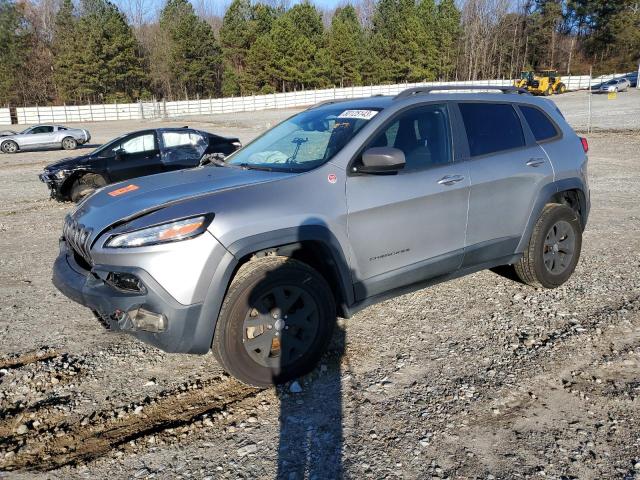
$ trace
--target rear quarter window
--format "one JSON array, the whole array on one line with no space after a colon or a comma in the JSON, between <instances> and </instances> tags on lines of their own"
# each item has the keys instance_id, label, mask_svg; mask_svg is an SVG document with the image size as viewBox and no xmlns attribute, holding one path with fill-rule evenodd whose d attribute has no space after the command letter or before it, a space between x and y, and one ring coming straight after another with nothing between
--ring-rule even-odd
<instances>
[{"instance_id":1,"label":"rear quarter window","mask_svg":"<svg viewBox=\"0 0 640 480\"><path fill-rule=\"evenodd\" d=\"M471 156L478 156L526 146L519 116L511 104L503 103L460 103L459 106L467 134Z\"/></svg>"},{"instance_id":2,"label":"rear quarter window","mask_svg":"<svg viewBox=\"0 0 640 480\"><path fill-rule=\"evenodd\" d=\"M519 107L529 126L535 138L538 142L550 139L558 135L558 131L553 123L545 113L536 108L528 106L520 105Z\"/></svg>"}]
</instances>

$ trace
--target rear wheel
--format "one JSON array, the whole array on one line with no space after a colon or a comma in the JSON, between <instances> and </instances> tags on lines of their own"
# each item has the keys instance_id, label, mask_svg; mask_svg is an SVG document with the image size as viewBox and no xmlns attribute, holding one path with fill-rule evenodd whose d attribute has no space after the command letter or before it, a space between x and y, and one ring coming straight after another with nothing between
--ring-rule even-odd
<instances>
[{"instance_id":1,"label":"rear wheel","mask_svg":"<svg viewBox=\"0 0 640 480\"><path fill-rule=\"evenodd\" d=\"M566 88L565 84L561 83L560 83L557 88L557 92L558 94L562 94L566 92Z\"/></svg>"},{"instance_id":2,"label":"rear wheel","mask_svg":"<svg viewBox=\"0 0 640 480\"><path fill-rule=\"evenodd\" d=\"M1 146L1 150L5 153L15 153L18 151L18 147L17 143L11 140L10 140L3 142Z\"/></svg>"},{"instance_id":3,"label":"rear wheel","mask_svg":"<svg viewBox=\"0 0 640 480\"><path fill-rule=\"evenodd\" d=\"M544 94L545 96L549 96L553 94L553 90L551 86L550 86L545 90Z\"/></svg>"},{"instance_id":4,"label":"rear wheel","mask_svg":"<svg viewBox=\"0 0 640 480\"><path fill-rule=\"evenodd\" d=\"M544 209L533 230L529 244L525 250L521 259L514 265L517 276L524 282L535 287L554 288L559 286L566 282L574 271L580 256L582 239L582 231L580 222L575 211L568 206L557 204L548 204Z\"/></svg>"},{"instance_id":5,"label":"rear wheel","mask_svg":"<svg viewBox=\"0 0 640 480\"><path fill-rule=\"evenodd\" d=\"M93 174L86 174L74 181L71 187L70 194L70 199L74 202L78 202L88 195L92 193L97 189L102 187L107 184L105 180L101 175Z\"/></svg>"},{"instance_id":6,"label":"rear wheel","mask_svg":"<svg viewBox=\"0 0 640 480\"><path fill-rule=\"evenodd\" d=\"M74 138L70 137L65 137L62 141L62 148L66 150L71 150L76 149L78 144L76 140Z\"/></svg>"},{"instance_id":7,"label":"rear wheel","mask_svg":"<svg viewBox=\"0 0 640 480\"><path fill-rule=\"evenodd\" d=\"M214 355L225 370L244 383L260 387L265 387L292 379L310 371L319 359L330 341L336 318L336 309L334 299L328 284L320 274L304 263L283 257L265 257L248 262L240 268L230 286L221 309L212 346Z\"/></svg>"}]
</instances>

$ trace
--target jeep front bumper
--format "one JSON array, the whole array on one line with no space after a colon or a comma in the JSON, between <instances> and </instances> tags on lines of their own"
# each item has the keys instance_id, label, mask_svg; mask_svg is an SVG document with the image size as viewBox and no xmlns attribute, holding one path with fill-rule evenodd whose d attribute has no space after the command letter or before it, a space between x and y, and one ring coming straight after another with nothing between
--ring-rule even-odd
<instances>
[{"instance_id":1,"label":"jeep front bumper","mask_svg":"<svg viewBox=\"0 0 640 480\"><path fill-rule=\"evenodd\" d=\"M102 322L111 329L124 331L131 334L141 340L168 352L197 353L202 354L207 352L210 348L216 318L206 318L202 313L203 303L184 305L175 300L149 273L138 267L131 267L96 265L89 270L82 265L65 241L60 239L60 252L54 264L53 273L53 283L64 295L78 303L91 309ZM137 322L138 326L134 325L134 317L140 310L164 316L165 320L162 331L154 331L142 322ZM113 272L127 274L139 280L142 288L137 291L128 291L115 287L109 274Z\"/></svg>"}]
</instances>

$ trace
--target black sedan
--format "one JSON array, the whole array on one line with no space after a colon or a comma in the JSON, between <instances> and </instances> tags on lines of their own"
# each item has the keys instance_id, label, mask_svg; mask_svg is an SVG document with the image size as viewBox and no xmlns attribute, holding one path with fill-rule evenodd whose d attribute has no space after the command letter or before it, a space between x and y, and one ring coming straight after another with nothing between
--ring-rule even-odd
<instances>
[{"instance_id":1,"label":"black sedan","mask_svg":"<svg viewBox=\"0 0 640 480\"><path fill-rule=\"evenodd\" d=\"M186 128L163 128L144 130L126 134L107 143L86 155L61 160L46 167L39 178L49 187L52 197L62 201L70 200L77 202L96 189L108 184L137 177L198 166L204 154L214 154L229 155L242 146L237 138L222 137L207 132Z\"/></svg>"}]
</instances>

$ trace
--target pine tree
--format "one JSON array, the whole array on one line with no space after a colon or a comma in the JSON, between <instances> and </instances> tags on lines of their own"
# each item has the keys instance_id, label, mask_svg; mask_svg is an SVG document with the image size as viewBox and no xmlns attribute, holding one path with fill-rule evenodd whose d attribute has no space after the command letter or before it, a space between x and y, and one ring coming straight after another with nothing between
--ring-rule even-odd
<instances>
[{"instance_id":1,"label":"pine tree","mask_svg":"<svg viewBox=\"0 0 640 480\"><path fill-rule=\"evenodd\" d=\"M130 101L140 98L144 94L147 80L139 53L139 45L126 21L124 14L113 4L106 0L82 0L81 5L81 15L76 17L71 0L63 0L55 21L53 48L55 52L54 63L54 78L59 98L64 101L95 102Z\"/></svg>"},{"instance_id":2,"label":"pine tree","mask_svg":"<svg viewBox=\"0 0 640 480\"><path fill-rule=\"evenodd\" d=\"M240 78L243 74L246 67L246 57L253 41L251 24L253 13L253 9L249 0L234 0L225 13L220 33L221 45L224 58L224 71L222 89L223 95L230 96L242 93Z\"/></svg>"},{"instance_id":3,"label":"pine tree","mask_svg":"<svg viewBox=\"0 0 640 480\"><path fill-rule=\"evenodd\" d=\"M448 80L452 78L454 73L457 60L457 55L455 49L461 33L461 12L457 7L454 0L441 0L437 7L436 17L435 36L437 55L437 78Z\"/></svg>"},{"instance_id":4,"label":"pine tree","mask_svg":"<svg viewBox=\"0 0 640 480\"><path fill-rule=\"evenodd\" d=\"M18 100L17 90L19 87L16 72L20 69L23 62L27 61L25 54L25 50L28 40L28 34L23 28L24 18L19 6L17 6L10 0L0 0L0 102L3 104Z\"/></svg>"},{"instance_id":5,"label":"pine tree","mask_svg":"<svg viewBox=\"0 0 640 480\"><path fill-rule=\"evenodd\" d=\"M363 81L361 74L364 50L364 33L355 10L351 5L336 10L333 16L331 26L327 35L327 51L329 67L329 74L331 81L341 86L349 86L359 84Z\"/></svg>"},{"instance_id":6,"label":"pine tree","mask_svg":"<svg viewBox=\"0 0 640 480\"><path fill-rule=\"evenodd\" d=\"M220 47L209 24L197 16L191 4L186 0L169 0L161 13L159 26L167 32L170 46L167 55L168 64L171 75L171 88L174 95L194 96L199 95L216 95L220 93L222 70L222 56Z\"/></svg>"},{"instance_id":7,"label":"pine tree","mask_svg":"<svg viewBox=\"0 0 640 480\"><path fill-rule=\"evenodd\" d=\"M225 14L220 33L224 62L224 70L222 92L224 96L243 95L252 82L246 78L247 57L251 47L259 36L269 32L276 13L275 9L267 5L261 4L252 5L249 0L234 0Z\"/></svg>"},{"instance_id":8,"label":"pine tree","mask_svg":"<svg viewBox=\"0 0 640 480\"><path fill-rule=\"evenodd\" d=\"M318 78L317 72L316 57L322 45L323 27L321 15L314 5L303 3L295 6L276 19L270 32L271 42L274 47L272 67L274 75L274 81L278 89L289 90L300 88L313 87L324 83L323 79Z\"/></svg>"},{"instance_id":9,"label":"pine tree","mask_svg":"<svg viewBox=\"0 0 640 480\"><path fill-rule=\"evenodd\" d=\"M417 14L419 25L418 41L421 51L422 71L420 75L422 79L429 80L435 79L437 75L439 56L437 45L438 22L437 11L435 0L420 0L417 5Z\"/></svg>"},{"instance_id":10,"label":"pine tree","mask_svg":"<svg viewBox=\"0 0 640 480\"><path fill-rule=\"evenodd\" d=\"M377 80L384 82L420 81L424 78L425 55L420 41L423 30L419 19L415 2L411 0L380 0L376 7L373 18L373 26L370 45L375 57L376 64L372 76Z\"/></svg>"},{"instance_id":11,"label":"pine tree","mask_svg":"<svg viewBox=\"0 0 640 480\"><path fill-rule=\"evenodd\" d=\"M53 63L53 68L54 82L59 100L68 101L77 97L79 86L78 77L73 74L73 69L77 59L79 43L76 41L77 35L76 29L77 20L74 14L74 9L72 0L63 0L55 18L54 35L52 48L55 53Z\"/></svg>"}]
</instances>

